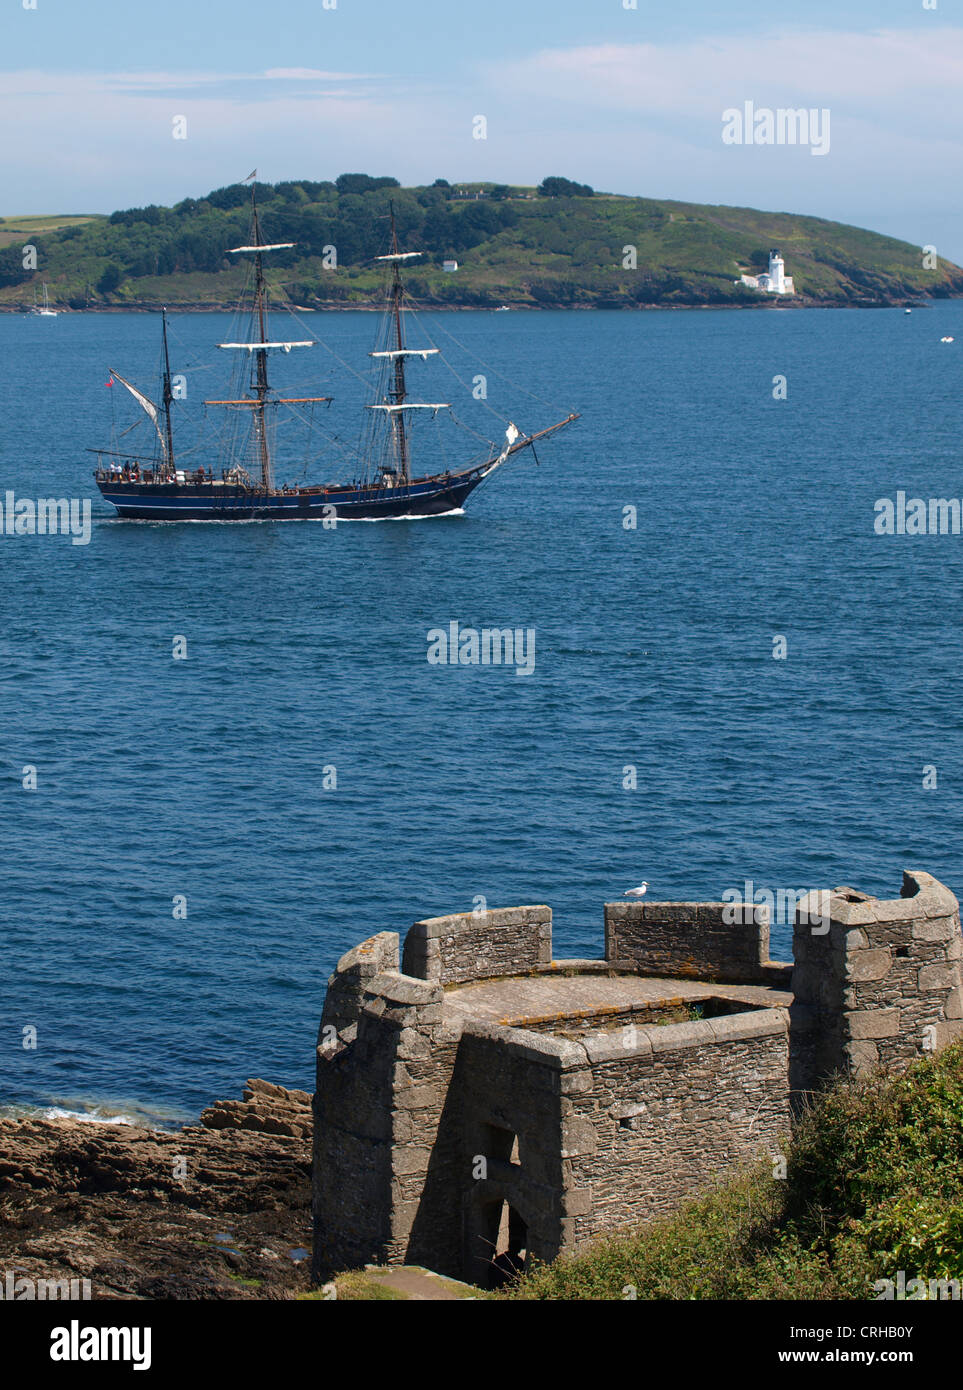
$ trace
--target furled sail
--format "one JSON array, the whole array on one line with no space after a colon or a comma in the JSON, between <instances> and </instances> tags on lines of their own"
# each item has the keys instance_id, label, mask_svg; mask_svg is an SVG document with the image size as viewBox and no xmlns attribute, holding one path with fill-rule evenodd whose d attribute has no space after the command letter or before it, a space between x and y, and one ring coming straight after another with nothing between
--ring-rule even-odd
<instances>
[{"instance_id":1,"label":"furled sail","mask_svg":"<svg viewBox=\"0 0 963 1390\"><path fill-rule=\"evenodd\" d=\"M425 361L429 355L438 355L440 349L425 349L404 348L384 351L374 351L368 354L374 358L386 358L390 359L416 356Z\"/></svg>"},{"instance_id":2,"label":"furled sail","mask_svg":"<svg viewBox=\"0 0 963 1390\"><path fill-rule=\"evenodd\" d=\"M245 252L256 252L271 251L281 249L288 249L294 247L296 243L281 243L267 244L265 243L234 248L229 248L225 254L237 254Z\"/></svg>"},{"instance_id":3,"label":"furled sail","mask_svg":"<svg viewBox=\"0 0 963 1390\"><path fill-rule=\"evenodd\" d=\"M520 436L520 432L513 422L509 421L505 437L506 442L503 451L495 462L494 467L498 466L504 462L512 451L512 447Z\"/></svg>"},{"instance_id":4,"label":"furled sail","mask_svg":"<svg viewBox=\"0 0 963 1390\"><path fill-rule=\"evenodd\" d=\"M296 347L314 347L314 340L304 341L279 341L275 342L263 341L231 343L217 343L218 348L225 349L236 349L245 350L249 352L265 350L280 350L287 352Z\"/></svg>"},{"instance_id":5,"label":"furled sail","mask_svg":"<svg viewBox=\"0 0 963 1390\"><path fill-rule=\"evenodd\" d=\"M378 410L393 413L409 410L427 409L434 411L451 408L449 403L423 403L410 402L402 404L370 404L367 409Z\"/></svg>"}]
</instances>

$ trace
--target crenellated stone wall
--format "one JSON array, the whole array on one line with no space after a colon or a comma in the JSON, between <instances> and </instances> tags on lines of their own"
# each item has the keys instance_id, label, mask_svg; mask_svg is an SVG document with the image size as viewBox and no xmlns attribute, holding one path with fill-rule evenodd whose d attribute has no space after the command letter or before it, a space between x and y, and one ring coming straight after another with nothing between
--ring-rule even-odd
<instances>
[{"instance_id":1,"label":"crenellated stone wall","mask_svg":"<svg viewBox=\"0 0 963 1390\"><path fill-rule=\"evenodd\" d=\"M338 1033L350 1026L356 1024L367 986L374 977L386 971L399 971L400 940L398 932L382 932L368 939L342 956L328 982L318 1039L319 1047L334 1029Z\"/></svg>"},{"instance_id":2,"label":"crenellated stone wall","mask_svg":"<svg viewBox=\"0 0 963 1390\"><path fill-rule=\"evenodd\" d=\"M857 1076L876 1066L899 1067L963 1035L960 916L956 898L928 874L906 873L900 898L885 902L844 887L800 902L794 932L795 966L770 961L768 915L764 904L606 904L604 961L552 961L550 909L537 905L428 919L412 926L400 953L397 933L381 932L343 956L329 982L318 1042L314 1153L315 1274L366 1264L414 1262L483 1285L534 1259L547 1260L619 1228L662 1215L741 1164L783 1152L795 1105L839 1072Z\"/></svg>"},{"instance_id":3,"label":"crenellated stone wall","mask_svg":"<svg viewBox=\"0 0 963 1390\"><path fill-rule=\"evenodd\" d=\"M715 981L756 981L762 979L769 956L769 916L767 906L736 903L672 903L639 901L610 903L604 905L606 959L647 974Z\"/></svg>"},{"instance_id":4,"label":"crenellated stone wall","mask_svg":"<svg viewBox=\"0 0 963 1390\"><path fill-rule=\"evenodd\" d=\"M791 1087L803 1093L817 1088L837 1071L857 1076L877 1066L895 1070L963 1035L963 998L960 961L963 950L958 902L951 892L929 875L920 871L904 873L901 897L883 901L849 888L838 888L830 896L826 923L814 924L805 900L800 904L794 932Z\"/></svg>"},{"instance_id":5,"label":"crenellated stone wall","mask_svg":"<svg viewBox=\"0 0 963 1390\"><path fill-rule=\"evenodd\" d=\"M444 984L508 975L551 962L551 911L547 906L539 905L456 914L415 922L405 940L403 970L410 975Z\"/></svg>"}]
</instances>

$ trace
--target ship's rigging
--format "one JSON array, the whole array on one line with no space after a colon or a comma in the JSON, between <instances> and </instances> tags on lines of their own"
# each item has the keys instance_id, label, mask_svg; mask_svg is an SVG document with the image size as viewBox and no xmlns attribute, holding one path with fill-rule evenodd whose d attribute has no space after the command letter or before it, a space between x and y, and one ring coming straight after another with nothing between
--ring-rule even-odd
<instances>
[{"instance_id":1,"label":"ship's rigging","mask_svg":"<svg viewBox=\"0 0 963 1390\"><path fill-rule=\"evenodd\" d=\"M125 463L110 463L97 471L97 484L122 515L199 519L238 519L244 516L309 516L325 504L347 517L426 515L459 508L466 497L510 457L578 418L574 413L532 435L523 435L509 420L503 445L496 444L456 417L451 401L411 397L407 367L445 359L428 333L420 334L426 341L409 341L408 322L413 310L403 284L401 267L422 253L400 250L393 206L390 211L390 250L376 259L390 270L381 340L369 354L375 379L370 381L359 447L353 451L343 437L343 428L323 433L353 468L351 483L306 484L291 479L292 452L275 450L279 411L313 425L315 406L330 404L333 396L276 392L269 377L271 355L289 355L319 345L361 382L366 379L303 325L304 319L282 303L298 327L299 337L273 334L269 320L270 288L263 259L271 253L292 249L294 242L268 242L263 235L254 187L249 240L227 253L252 260L237 333L216 346L237 356L230 395L205 399L205 406L225 416L219 467L186 469L184 450L175 456L174 401L166 310L162 316L161 406L116 371L110 377L128 390L151 420L158 440L151 460L111 450L94 451ZM417 470L414 444L421 438L421 423L441 418L472 435L483 446L472 461L449 464L444 447L436 438L432 468ZM278 460L288 476L282 486L277 484ZM463 379L445 362L463 388ZM311 461L305 454L302 477Z\"/></svg>"}]
</instances>

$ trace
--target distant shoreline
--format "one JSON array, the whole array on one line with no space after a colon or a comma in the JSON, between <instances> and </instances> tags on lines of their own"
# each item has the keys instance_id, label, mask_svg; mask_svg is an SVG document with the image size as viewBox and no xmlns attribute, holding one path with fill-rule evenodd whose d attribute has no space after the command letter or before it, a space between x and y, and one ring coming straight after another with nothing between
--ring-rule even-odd
<instances>
[{"instance_id":1,"label":"distant shoreline","mask_svg":"<svg viewBox=\"0 0 963 1390\"><path fill-rule=\"evenodd\" d=\"M807 299L781 300L763 300L758 303L634 304L629 305L557 304L524 304L507 306L510 312L534 313L553 312L597 312L706 311L734 310L761 311L797 311L805 309L924 309L940 302L963 299L963 295L946 295L938 298L860 301L840 303L836 300ZM234 305L184 304L141 302L124 305L99 305L81 309L56 307L56 315L94 314L159 313L164 308L173 313L235 313ZM469 304L436 304L428 302L416 305L416 312L453 312L497 313L498 307ZM384 312L384 306L377 304L335 304L331 303L292 312L319 313ZM32 306L0 305L0 314L32 318Z\"/></svg>"}]
</instances>

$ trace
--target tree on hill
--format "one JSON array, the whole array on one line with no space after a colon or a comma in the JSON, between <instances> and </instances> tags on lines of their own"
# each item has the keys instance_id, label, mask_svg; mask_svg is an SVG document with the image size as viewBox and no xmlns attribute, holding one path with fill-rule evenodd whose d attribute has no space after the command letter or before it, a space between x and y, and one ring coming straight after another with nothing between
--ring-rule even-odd
<instances>
[{"instance_id":1,"label":"tree on hill","mask_svg":"<svg viewBox=\"0 0 963 1390\"><path fill-rule=\"evenodd\" d=\"M559 176L552 176L545 179L538 187L537 191L539 196L546 197L589 197L594 196L594 189L586 184L581 184Z\"/></svg>"},{"instance_id":2,"label":"tree on hill","mask_svg":"<svg viewBox=\"0 0 963 1390\"><path fill-rule=\"evenodd\" d=\"M123 270L116 262L109 262L97 283L97 291L102 294L109 294L116 290L123 278Z\"/></svg>"},{"instance_id":3,"label":"tree on hill","mask_svg":"<svg viewBox=\"0 0 963 1390\"><path fill-rule=\"evenodd\" d=\"M10 286L22 283L31 278L32 272L25 271L22 261L22 253L18 246L10 246L0 251L0 287Z\"/></svg>"},{"instance_id":4,"label":"tree on hill","mask_svg":"<svg viewBox=\"0 0 963 1390\"><path fill-rule=\"evenodd\" d=\"M362 194L389 187L398 189L401 185L397 179L389 176L374 177L361 173L350 173L341 175L334 181L339 194Z\"/></svg>"},{"instance_id":5,"label":"tree on hill","mask_svg":"<svg viewBox=\"0 0 963 1390\"><path fill-rule=\"evenodd\" d=\"M222 210L228 210L246 205L251 201L251 184L235 184L210 192L205 201L215 208ZM263 201L273 194L273 185L257 182L254 186L259 201Z\"/></svg>"}]
</instances>

